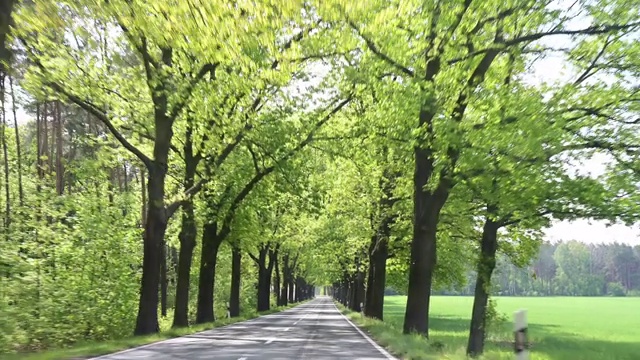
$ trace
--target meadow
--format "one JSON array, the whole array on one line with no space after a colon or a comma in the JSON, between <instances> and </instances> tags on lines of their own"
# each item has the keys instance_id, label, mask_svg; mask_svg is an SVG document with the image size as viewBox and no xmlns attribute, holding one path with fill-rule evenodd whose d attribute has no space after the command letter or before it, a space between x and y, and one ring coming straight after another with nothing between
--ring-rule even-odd
<instances>
[{"instance_id":1,"label":"meadow","mask_svg":"<svg viewBox=\"0 0 640 360\"><path fill-rule=\"evenodd\" d=\"M513 312L520 309L528 309L529 335L531 346L531 359L550 360L640 360L640 298L586 297L496 297L498 311L507 316L508 321L496 326L489 335L483 359L513 359L512 346L512 322ZM364 327L383 345L387 346L394 354L406 359L464 359L473 297L436 296L431 299L431 339L427 341L417 336L401 336L406 296L387 296L385 300L385 323L361 318L356 314L351 314L351 318Z\"/></svg>"}]
</instances>

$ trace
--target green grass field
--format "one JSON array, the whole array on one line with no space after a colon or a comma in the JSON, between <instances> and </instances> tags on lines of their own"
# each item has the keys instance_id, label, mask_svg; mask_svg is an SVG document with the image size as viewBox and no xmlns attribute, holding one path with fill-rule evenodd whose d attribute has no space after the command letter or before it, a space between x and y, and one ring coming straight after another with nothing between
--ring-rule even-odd
<instances>
[{"instance_id":1,"label":"green grass field","mask_svg":"<svg viewBox=\"0 0 640 360\"><path fill-rule=\"evenodd\" d=\"M531 359L576 360L640 360L640 298L532 297L496 297L498 311L507 315L510 320L490 335L484 359L513 359L511 344L512 338L512 322L513 312L519 309L528 309L529 338L532 343ZM394 353L413 359L463 359L467 339L472 301L472 297L459 297L437 296L432 298L431 313L431 338L429 343L440 343L445 346L440 349L415 336L402 336L398 335L402 328L406 298L402 296L390 296L385 298L385 324L363 319L356 319L385 345L389 346Z\"/></svg>"}]
</instances>

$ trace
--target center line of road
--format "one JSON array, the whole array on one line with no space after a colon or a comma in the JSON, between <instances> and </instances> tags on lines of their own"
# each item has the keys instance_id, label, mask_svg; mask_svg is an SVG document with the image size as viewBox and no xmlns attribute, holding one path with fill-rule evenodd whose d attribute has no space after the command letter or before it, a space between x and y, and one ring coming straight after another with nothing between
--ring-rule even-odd
<instances>
[{"instance_id":1,"label":"center line of road","mask_svg":"<svg viewBox=\"0 0 640 360\"><path fill-rule=\"evenodd\" d=\"M276 338L272 338L268 340L268 342L267 340L265 344L268 344L272 343L275 339Z\"/></svg>"},{"instance_id":2,"label":"center line of road","mask_svg":"<svg viewBox=\"0 0 640 360\"><path fill-rule=\"evenodd\" d=\"M284 331L288 331L291 329L289 328L285 328Z\"/></svg>"},{"instance_id":3,"label":"center line of road","mask_svg":"<svg viewBox=\"0 0 640 360\"><path fill-rule=\"evenodd\" d=\"M247 358L246 357L242 357L237 360L247 360Z\"/></svg>"}]
</instances>

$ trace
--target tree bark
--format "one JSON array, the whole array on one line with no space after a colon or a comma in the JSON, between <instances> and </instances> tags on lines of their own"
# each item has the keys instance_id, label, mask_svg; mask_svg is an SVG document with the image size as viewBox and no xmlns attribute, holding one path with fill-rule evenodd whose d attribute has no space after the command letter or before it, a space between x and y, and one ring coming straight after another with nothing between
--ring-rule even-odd
<instances>
[{"instance_id":1,"label":"tree bark","mask_svg":"<svg viewBox=\"0 0 640 360\"><path fill-rule=\"evenodd\" d=\"M167 150L163 155L161 151L153 150L159 154L149 170L147 214L143 242L143 267L139 306L135 331L134 335L143 335L159 332L158 317L158 296L160 260L167 224L166 210L164 204L164 200L166 169L166 161L168 153L168 141Z\"/></svg>"},{"instance_id":2,"label":"tree bark","mask_svg":"<svg viewBox=\"0 0 640 360\"><path fill-rule=\"evenodd\" d=\"M173 327L184 327L188 326L188 315L190 280L190 274L193 258L193 254L196 244L197 229L195 220L195 216L193 200L189 197L184 203L182 207L181 230L179 234L180 248L178 263L176 293L176 301L174 314ZM192 188L195 182L195 174L200 158L193 155L192 132L190 125L188 123L185 138L184 154L185 164L184 187L185 191Z\"/></svg>"},{"instance_id":3,"label":"tree bark","mask_svg":"<svg viewBox=\"0 0 640 360\"><path fill-rule=\"evenodd\" d=\"M288 303L290 303L291 304L296 302L295 293L295 286L293 278L293 276L292 274L288 284Z\"/></svg>"},{"instance_id":4,"label":"tree bark","mask_svg":"<svg viewBox=\"0 0 640 360\"><path fill-rule=\"evenodd\" d=\"M491 277L496 264L496 253L498 245L497 240L497 233L500 226L488 215L483 228L481 243L481 251L477 266L477 277L475 289L473 306L467 350L467 354L473 357L477 357L483 353L486 335L486 313L491 283ZM487 212L492 213L492 211Z\"/></svg>"},{"instance_id":5,"label":"tree bark","mask_svg":"<svg viewBox=\"0 0 640 360\"><path fill-rule=\"evenodd\" d=\"M276 297L276 305L278 306L282 306L282 305L280 297L280 289L281 279L279 265L279 260L277 255L277 251L276 250L275 263L273 270L274 272L274 277L273 292Z\"/></svg>"},{"instance_id":6,"label":"tree bark","mask_svg":"<svg viewBox=\"0 0 640 360\"><path fill-rule=\"evenodd\" d=\"M259 253L257 257L251 255L252 259L257 263L258 269L257 304L257 311L259 312L266 311L270 309L271 279L274 266L277 259L277 249L271 249L269 243L262 245L259 250Z\"/></svg>"},{"instance_id":7,"label":"tree bark","mask_svg":"<svg viewBox=\"0 0 640 360\"><path fill-rule=\"evenodd\" d=\"M17 166L18 181L19 201L20 206L23 206L24 202L24 197L22 177L22 166L21 145L19 132L19 128L17 120L16 107L16 102L14 90L12 77L9 75L9 80L10 88L12 103L12 109L16 142Z\"/></svg>"},{"instance_id":8,"label":"tree bark","mask_svg":"<svg viewBox=\"0 0 640 360\"><path fill-rule=\"evenodd\" d=\"M168 287L167 264L167 246L164 242L161 246L160 267L160 292L161 300L160 298L161 310L161 317L167 317L167 297Z\"/></svg>"},{"instance_id":9,"label":"tree bark","mask_svg":"<svg viewBox=\"0 0 640 360\"><path fill-rule=\"evenodd\" d=\"M284 306L288 305L288 290L291 276L291 272L289 266L289 255L288 253L283 256L282 266L283 264L282 275L282 281L281 288L279 296L279 302L280 306Z\"/></svg>"},{"instance_id":10,"label":"tree bark","mask_svg":"<svg viewBox=\"0 0 640 360\"><path fill-rule=\"evenodd\" d=\"M1 136L3 157L5 188L5 209L4 226L6 234L10 226L11 218L10 180L8 150L8 146L6 136L7 122L6 118L5 99L6 95L5 86L5 81L6 75L3 71L0 75L0 98L2 122Z\"/></svg>"},{"instance_id":11,"label":"tree bark","mask_svg":"<svg viewBox=\"0 0 640 360\"><path fill-rule=\"evenodd\" d=\"M55 166L56 170L56 192L59 196L63 194L64 190L64 168L62 163L63 153L63 133L62 129L63 125L60 101L56 101L56 105L55 110L56 115L55 119L56 121L55 126L56 148Z\"/></svg>"},{"instance_id":12,"label":"tree bark","mask_svg":"<svg viewBox=\"0 0 640 360\"><path fill-rule=\"evenodd\" d=\"M386 280L386 263L388 256L388 235L380 236L373 236L369 252L369 264L367 286L365 300L365 307L364 312L365 316L378 319L383 320L384 295Z\"/></svg>"},{"instance_id":13,"label":"tree bark","mask_svg":"<svg viewBox=\"0 0 640 360\"><path fill-rule=\"evenodd\" d=\"M200 269L196 323L203 323L215 321L214 306L214 297L215 275L218 251L223 239L217 233L217 222L204 224L202 240L202 249Z\"/></svg>"},{"instance_id":14,"label":"tree bark","mask_svg":"<svg viewBox=\"0 0 640 360\"><path fill-rule=\"evenodd\" d=\"M433 156L429 150L416 147L414 150L415 160L414 185L414 207L413 236L411 244L411 260L409 272L408 292L403 331L406 334L415 332L428 337L429 319L428 320L432 281L437 259L436 249L437 227L441 210L449 196L449 187L446 179L440 179L437 189L432 191L425 189L433 171ZM425 110L421 110L421 117L429 117Z\"/></svg>"},{"instance_id":15,"label":"tree bark","mask_svg":"<svg viewBox=\"0 0 640 360\"><path fill-rule=\"evenodd\" d=\"M229 305L229 311L231 317L238 317L240 314L240 299L241 265L241 260L242 254L240 248L237 246L233 246L232 251L232 268L231 287Z\"/></svg>"},{"instance_id":16,"label":"tree bark","mask_svg":"<svg viewBox=\"0 0 640 360\"><path fill-rule=\"evenodd\" d=\"M7 37L10 32L12 21L12 13L15 1L13 0L4 0L0 2L0 73L8 73L9 65L11 62L11 52L7 44Z\"/></svg>"}]
</instances>

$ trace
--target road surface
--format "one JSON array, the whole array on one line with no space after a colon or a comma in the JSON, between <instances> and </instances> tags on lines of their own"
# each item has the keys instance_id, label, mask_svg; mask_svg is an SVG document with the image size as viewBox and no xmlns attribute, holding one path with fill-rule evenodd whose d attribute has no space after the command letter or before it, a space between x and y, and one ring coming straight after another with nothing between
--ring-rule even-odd
<instances>
[{"instance_id":1,"label":"road surface","mask_svg":"<svg viewBox=\"0 0 640 360\"><path fill-rule=\"evenodd\" d=\"M264 316L251 320L182 337L172 339L95 358L97 360L151 359L155 360L174 359L194 360L201 359L231 360L286 359L345 359L353 360L376 359L395 359L363 333L340 313L329 297L319 297L314 300L282 312Z\"/></svg>"}]
</instances>

